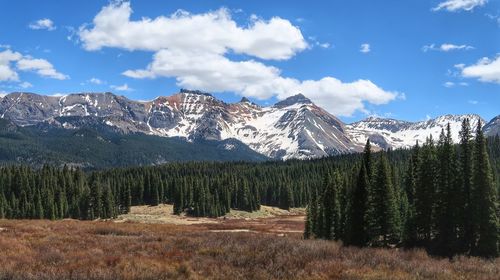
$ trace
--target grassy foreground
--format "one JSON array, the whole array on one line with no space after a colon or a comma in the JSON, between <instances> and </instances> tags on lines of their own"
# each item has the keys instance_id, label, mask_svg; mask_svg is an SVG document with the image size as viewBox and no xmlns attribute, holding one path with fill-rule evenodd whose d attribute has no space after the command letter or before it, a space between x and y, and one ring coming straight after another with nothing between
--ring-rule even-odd
<instances>
[{"instance_id":1,"label":"grassy foreground","mask_svg":"<svg viewBox=\"0 0 500 280\"><path fill-rule=\"evenodd\" d=\"M496 279L500 273L500 260L488 261L475 258L460 257L452 261L431 258L423 251L402 251L382 249L363 249L343 247L337 243L318 240L302 240L295 219L280 223L275 220L266 226L267 221L263 219L253 223L243 220L226 223L182 225L99 222L87 222L67 220L55 221L0 220L0 279L217 279L477 279ZM292 229L287 233L273 230L288 226Z\"/></svg>"}]
</instances>

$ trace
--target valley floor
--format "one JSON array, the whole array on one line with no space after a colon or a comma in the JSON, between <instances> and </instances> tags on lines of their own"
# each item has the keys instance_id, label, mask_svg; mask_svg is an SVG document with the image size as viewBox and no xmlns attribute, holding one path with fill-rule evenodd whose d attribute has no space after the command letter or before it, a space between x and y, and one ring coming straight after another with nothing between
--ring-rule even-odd
<instances>
[{"instance_id":1,"label":"valley floor","mask_svg":"<svg viewBox=\"0 0 500 280\"><path fill-rule=\"evenodd\" d=\"M161 205L157 207L134 207L130 214L120 216L116 221L80 221L0 220L0 279L247 279L478 279L496 279L500 273L500 259L489 261L473 258L460 257L450 262L446 259L433 259L421 250L403 251L383 249L363 249L344 247L337 243L319 240L302 240L302 232L304 225L303 209L294 209L290 212L264 206L259 212L250 214L235 211L222 218L215 219L182 217L170 217L171 205Z\"/></svg>"}]
</instances>

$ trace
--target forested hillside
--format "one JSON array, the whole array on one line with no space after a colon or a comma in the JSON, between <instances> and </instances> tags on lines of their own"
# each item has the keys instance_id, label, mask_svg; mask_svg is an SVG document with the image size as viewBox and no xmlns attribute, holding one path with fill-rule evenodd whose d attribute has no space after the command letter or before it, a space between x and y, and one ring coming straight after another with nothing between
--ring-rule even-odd
<instances>
[{"instance_id":1,"label":"forested hillside","mask_svg":"<svg viewBox=\"0 0 500 280\"><path fill-rule=\"evenodd\" d=\"M181 138L168 138L137 133L124 134L108 126L98 123L91 117L60 117L57 121L66 122L81 122L81 128L75 129L64 129L42 124L32 126L20 127L9 121L0 118L0 164L10 164L23 163L37 168L47 164L61 167L65 164L79 167L87 171L105 168L159 164L176 161L177 162L210 160L211 161L234 161L238 160L253 161L262 161L268 158L252 150L237 140L229 139L222 141L214 141L198 139L192 142L188 142Z\"/></svg>"},{"instance_id":2,"label":"forested hillside","mask_svg":"<svg viewBox=\"0 0 500 280\"><path fill-rule=\"evenodd\" d=\"M498 203L496 195L499 189L500 159L500 137L485 140L481 133L473 140L468 125L464 123L461 145L453 145L445 131L436 143L431 139L411 150L400 150L371 154L367 148L364 154L355 154L307 161L293 160L282 162L249 163L239 162L199 162L173 163L157 166L112 169L85 173L81 169L46 167L38 169L15 165L0 168L0 218L58 219L65 218L90 219L114 217L129 210L131 205L173 203L175 213L185 212L195 216L219 217L234 208L253 212L263 204L284 208L309 206L305 237L311 237L341 240L348 244L363 246L424 246L436 254L472 253L488 256L495 255L483 248L493 248L475 241L498 230Z\"/></svg>"}]
</instances>

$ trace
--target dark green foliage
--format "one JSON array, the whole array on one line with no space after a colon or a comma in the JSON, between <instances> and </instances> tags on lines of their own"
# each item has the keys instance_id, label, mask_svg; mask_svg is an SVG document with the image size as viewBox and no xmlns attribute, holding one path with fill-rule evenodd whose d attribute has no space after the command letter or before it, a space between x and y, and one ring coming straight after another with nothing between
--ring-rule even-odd
<instances>
[{"instance_id":1,"label":"dark green foliage","mask_svg":"<svg viewBox=\"0 0 500 280\"><path fill-rule=\"evenodd\" d=\"M138 166L172 162L198 161L202 160L215 161L261 161L269 159L257 153L235 139L220 141L197 140L192 143L188 142L181 138L169 138L140 134L121 134L108 127L84 127L77 130L70 130L61 128L32 126L24 127L18 127L4 119L0 119L0 164L16 164L20 162L26 163L39 168L45 164L56 165L70 164L74 166L78 166L86 170L93 170L112 167ZM232 145L233 149L227 150L225 145ZM62 124L65 119L60 119Z\"/></svg>"},{"instance_id":2,"label":"dark green foliage","mask_svg":"<svg viewBox=\"0 0 500 280\"><path fill-rule=\"evenodd\" d=\"M400 225L399 208L397 203L395 191L390 174L391 174L389 164L385 155L380 153L380 156L372 183L368 191L367 208L366 216L365 217L369 242L374 245L381 245L386 246L390 244L398 243L400 236Z\"/></svg>"},{"instance_id":3,"label":"dark green foliage","mask_svg":"<svg viewBox=\"0 0 500 280\"><path fill-rule=\"evenodd\" d=\"M490 164L486 146L486 142L481 127L481 122L479 122L476 132L476 137L474 145L472 188L472 196L473 204L472 215L474 222L474 233L473 237L474 243L472 246L472 254L480 256L491 257L497 257L499 254L499 231L498 210L497 191L494 187Z\"/></svg>"}]
</instances>

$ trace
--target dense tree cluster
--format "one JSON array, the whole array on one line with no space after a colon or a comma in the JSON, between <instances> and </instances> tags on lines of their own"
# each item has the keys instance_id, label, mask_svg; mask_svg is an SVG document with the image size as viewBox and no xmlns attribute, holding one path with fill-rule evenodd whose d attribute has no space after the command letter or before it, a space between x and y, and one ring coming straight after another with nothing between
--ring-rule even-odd
<instances>
[{"instance_id":1,"label":"dense tree cluster","mask_svg":"<svg viewBox=\"0 0 500 280\"><path fill-rule=\"evenodd\" d=\"M359 246L388 246L425 247L433 254L451 257L457 254L467 254L488 257L496 257L499 253L499 229L498 180L495 186L494 176L498 177L498 157L500 150L500 142L498 137L492 138L488 147L479 123L473 140L469 121L465 120L462 125L459 145L453 145L450 127L442 131L436 144L430 136L421 147L417 142L406 161L393 161L391 165L388 160L388 153L378 153L375 157L371 153L370 143L368 140L363 156L350 172L351 180L339 180L337 175L325 175L324 185L320 193L313 196L308 207L306 225L304 236L308 238L341 239L345 244ZM340 210L345 208L345 218Z\"/></svg>"}]
</instances>

